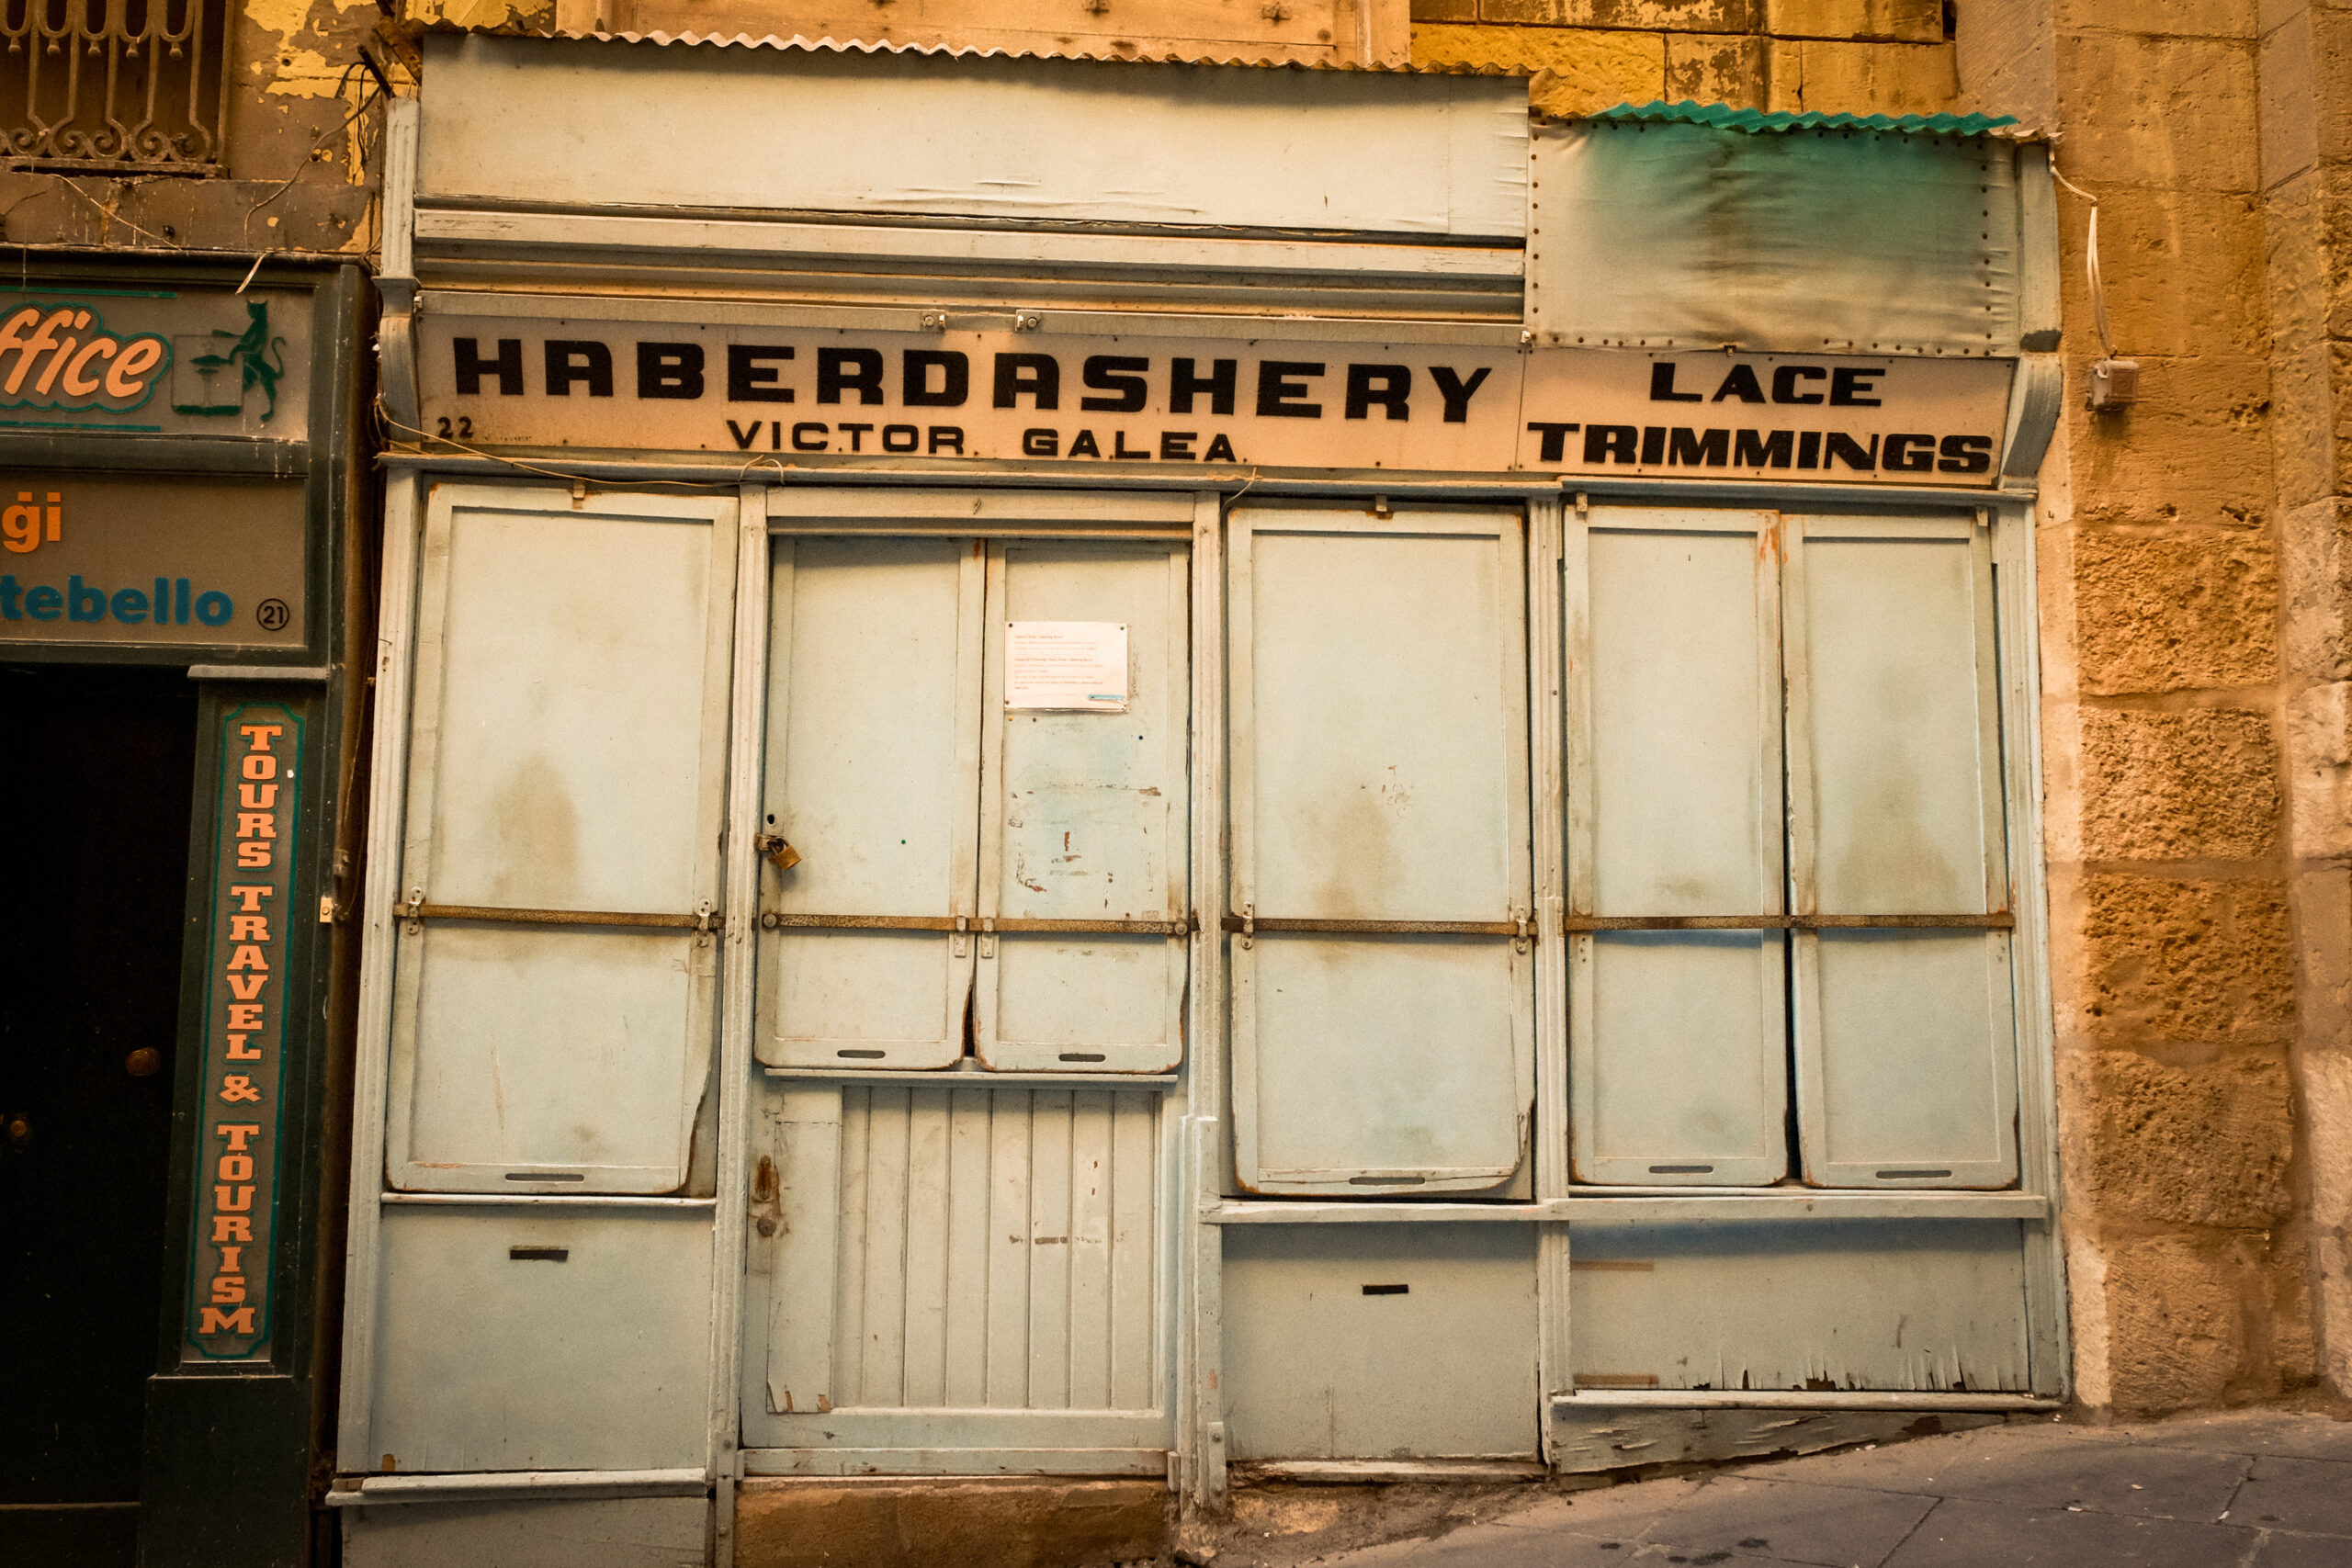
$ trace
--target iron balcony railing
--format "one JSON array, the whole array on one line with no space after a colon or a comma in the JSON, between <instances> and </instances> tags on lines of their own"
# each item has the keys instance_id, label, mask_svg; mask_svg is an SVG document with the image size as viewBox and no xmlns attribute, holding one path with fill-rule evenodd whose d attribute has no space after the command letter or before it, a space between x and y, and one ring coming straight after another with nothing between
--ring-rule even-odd
<instances>
[{"instance_id":1,"label":"iron balcony railing","mask_svg":"<svg viewBox=\"0 0 2352 1568\"><path fill-rule=\"evenodd\" d=\"M227 0L0 0L0 131L8 165L18 168L217 174L222 163L227 95Z\"/></svg>"}]
</instances>

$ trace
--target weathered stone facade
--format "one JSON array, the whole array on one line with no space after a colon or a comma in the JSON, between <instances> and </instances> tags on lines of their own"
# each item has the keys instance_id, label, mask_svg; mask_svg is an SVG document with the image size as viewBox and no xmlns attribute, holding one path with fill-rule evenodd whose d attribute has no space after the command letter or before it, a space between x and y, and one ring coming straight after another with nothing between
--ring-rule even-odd
<instances>
[{"instance_id":1,"label":"weathered stone facade","mask_svg":"<svg viewBox=\"0 0 2352 1568\"><path fill-rule=\"evenodd\" d=\"M1412 49L1416 64L1523 70L1535 73L1531 94L1538 109L1563 115L1663 97L1784 110L1927 112L1950 107L1958 85L1940 0L1412 0Z\"/></svg>"},{"instance_id":2,"label":"weathered stone facade","mask_svg":"<svg viewBox=\"0 0 2352 1568\"><path fill-rule=\"evenodd\" d=\"M2143 364L2143 400L2126 412L2093 412L2074 396L2043 479L2045 709L2062 1118L2079 1398L2123 1415L2277 1395L2314 1377L2313 1256L2299 1049L2324 1011L2309 995L2309 899L2301 890L2286 719L2301 685L2281 562L2290 499L2278 468L2277 258L2284 235L2266 186L2256 107L2267 73L2261 19L2251 4L2109 8L2062 5L2038 25L2047 62L2043 99L2017 107L2061 131L2059 168L2099 205L2100 266L2119 353ZM2083 262L2091 203L2064 192L2070 388L2100 353ZM2314 596L2340 603L2340 578Z\"/></svg>"},{"instance_id":3,"label":"weathered stone facade","mask_svg":"<svg viewBox=\"0 0 2352 1568\"><path fill-rule=\"evenodd\" d=\"M380 177L381 93L376 79L360 62L360 45L384 18L372 0L231 0L225 170L214 175L54 172L16 164L0 172L0 240L12 246L89 248L165 256L177 253L345 254L363 259L377 246L375 191ZM387 75L401 80L397 62L387 62Z\"/></svg>"},{"instance_id":4,"label":"weathered stone facade","mask_svg":"<svg viewBox=\"0 0 2352 1568\"><path fill-rule=\"evenodd\" d=\"M2352 519L2352 8L2291 0L2267 0L2258 9L2255 43L2261 91L2258 164L2267 276L2272 468L2282 581L2281 679L2277 703L2287 782L2290 897L2296 925L2299 1010L2294 1055L2301 1093L2300 1198L2315 1300L2316 1350L2322 1374L2341 1393L2352 1389L2352 1023L2349 1020L2352 808L2343 788L2351 748L2352 649L2345 635L2352 566L2342 546Z\"/></svg>"},{"instance_id":5,"label":"weathered stone facade","mask_svg":"<svg viewBox=\"0 0 2352 1568\"><path fill-rule=\"evenodd\" d=\"M2062 192L2069 397L2041 481L2046 821L2052 868L2061 1127L2078 1397L2125 1415L2276 1395L2318 1378L2352 1393L2352 5L2319 0L1411 0L1415 64L1528 73L1536 107L1561 114L1665 96L1795 111L2003 111L2056 133L2060 171L2099 204L2101 273L2118 354L2141 361L2142 400L2125 412L2092 413L2079 392L2098 344L2084 266L2089 200ZM226 177L0 173L0 236L17 246L368 255L375 249L381 113L357 51L380 17L365 0L246 0L237 16Z\"/></svg>"}]
</instances>

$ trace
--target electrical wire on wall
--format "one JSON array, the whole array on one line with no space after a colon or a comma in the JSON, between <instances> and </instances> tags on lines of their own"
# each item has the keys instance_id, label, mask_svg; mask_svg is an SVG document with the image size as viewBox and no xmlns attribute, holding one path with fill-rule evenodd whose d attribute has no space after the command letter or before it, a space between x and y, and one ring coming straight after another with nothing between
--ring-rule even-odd
<instances>
[{"instance_id":1,"label":"electrical wire on wall","mask_svg":"<svg viewBox=\"0 0 2352 1568\"><path fill-rule=\"evenodd\" d=\"M2113 411L2135 402L2140 367L2136 360L2117 357L2099 265L2098 227L2098 198L2066 178L2058 169L2053 155L2050 171L2058 184L2090 204L2086 249L2086 276L2101 355L2088 369L2085 405L2095 411Z\"/></svg>"},{"instance_id":2,"label":"electrical wire on wall","mask_svg":"<svg viewBox=\"0 0 2352 1568\"><path fill-rule=\"evenodd\" d=\"M414 437L421 451L442 446L531 475L563 480L575 486L624 484L628 488L664 488L717 491L731 490L749 480L754 470L763 467L774 469L780 480L788 471L777 458L763 454L743 464L734 478L723 480L692 480L630 478L624 480L555 468L480 448L406 424L390 414L379 396L375 404L376 418L384 428Z\"/></svg>"}]
</instances>

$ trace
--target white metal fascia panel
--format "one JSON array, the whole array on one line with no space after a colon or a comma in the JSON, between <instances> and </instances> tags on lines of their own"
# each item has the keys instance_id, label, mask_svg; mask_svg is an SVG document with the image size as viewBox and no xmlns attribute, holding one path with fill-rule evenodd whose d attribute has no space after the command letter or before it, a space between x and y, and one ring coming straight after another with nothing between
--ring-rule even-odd
<instances>
[{"instance_id":1,"label":"white metal fascia panel","mask_svg":"<svg viewBox=\"0 0 2352 1568\"><path fill-rule=\"evenodd\" d=\"M577 205L641 205L1511 238L1526 232L1525 84L1512 77L1382 75L1048 61L680 50L643 44L429 37L419 196Z\"/></svg>"},{"instance_id":2,"label":"white metal fascia panel","mask_svg":"<svg viewBox=\"0 0 2352 1568\"><path fill-rule=\"evenodd\" d=\"M1435 245L1309 240L1102 234L1087 232L778 222L756 220L453 209L424 209L416 216L416 238L426 251L501 249L544 256L563 251L719 253L732 256L795 256L837 265L876 262L1012 265L1047 270L1068 266L1157 274L1189 271L1461 278L1515 284L1522 273L1522 252L1515 246Z\"/></svg>"}]
</instances>

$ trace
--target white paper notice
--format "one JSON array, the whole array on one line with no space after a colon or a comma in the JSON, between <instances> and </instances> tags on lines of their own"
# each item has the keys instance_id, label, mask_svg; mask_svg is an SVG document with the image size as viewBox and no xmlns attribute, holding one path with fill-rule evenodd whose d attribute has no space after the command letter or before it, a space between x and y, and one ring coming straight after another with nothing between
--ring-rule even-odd
<instances>
[{"instance_id":1,"label":"white paper notice","mask_svg":"<svg viewBox=\"0 0 2352 1568\"><path fill-rule=\"evenodd\" d=\"M1031 621L1007 623L1004 697L1007 710L1038 710L1125 712L1127 705L1127 627L1112 623Z\"/></svg>"}]
</instances>

